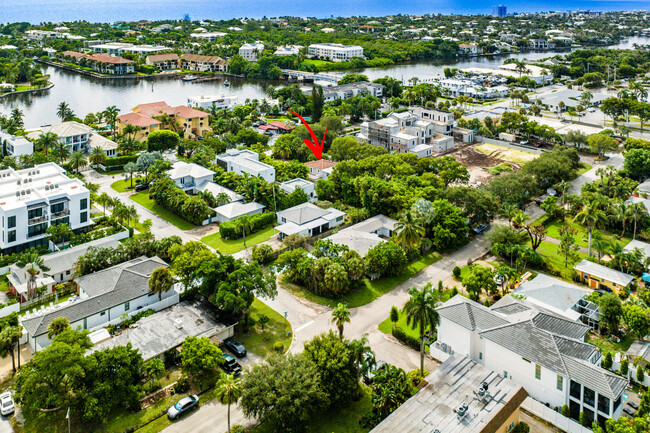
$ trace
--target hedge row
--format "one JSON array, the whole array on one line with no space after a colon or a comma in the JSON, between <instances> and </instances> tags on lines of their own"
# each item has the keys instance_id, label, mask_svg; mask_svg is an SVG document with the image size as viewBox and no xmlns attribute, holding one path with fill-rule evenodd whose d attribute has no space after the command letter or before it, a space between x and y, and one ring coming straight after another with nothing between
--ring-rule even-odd
<instances>
[{"instance_id":1,"label":"hedge row","mask_svg":"<svg viewBox=\"0 0 650 433\"><path fill-rule=\"evenodd\" d=\"M265 212L249 216L242 216L232 221L220 223L219 230L222 239L238 239L243 237L243 222L246 218L250 222L250 226L246 234L249 234L260 230L272 224L275 220L275 215L271 212Z\"/></svg>"},{"instance_id":2,"label":"hedge row","mask_svg":"<svg viewBox=\"0 0 650 433\"><path fill-rule=\"evenodd\" d=\"M136 155L129 155L125 156L122 156L107 158L103 165L107 168L111 168L119 166L122 167L130 162L135 162L139 156Z\"/></svg>"},{"instance_id":3,"label":"hedge row","mask_svg":"<svg viewBox=\"0 0 650 433\"><path fill-rule=\"evenodd\" d=\"M419 339L409 335L400 328L395 326L392 330L393 336L402 342L418 351L420 350L420 343Z\"/></svg>"}]
</instances>

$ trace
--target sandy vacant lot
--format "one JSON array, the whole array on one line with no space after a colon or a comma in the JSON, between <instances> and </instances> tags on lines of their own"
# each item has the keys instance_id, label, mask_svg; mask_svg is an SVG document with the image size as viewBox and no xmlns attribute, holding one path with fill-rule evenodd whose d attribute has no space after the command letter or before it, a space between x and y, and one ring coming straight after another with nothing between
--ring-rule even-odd
<instances>
[{"instance_id":1,"label":"sandy vacant lot","mask_svg":"<svg viewBox=\"0 0 650 433\"><path fill-rule=\"evenodd\" d=\"M477 151L487 155L517 164L522 164L533 159L537 158L538 154L514 149L502 146L484 143L474 147Z\"/></svg>"}]
</instances>

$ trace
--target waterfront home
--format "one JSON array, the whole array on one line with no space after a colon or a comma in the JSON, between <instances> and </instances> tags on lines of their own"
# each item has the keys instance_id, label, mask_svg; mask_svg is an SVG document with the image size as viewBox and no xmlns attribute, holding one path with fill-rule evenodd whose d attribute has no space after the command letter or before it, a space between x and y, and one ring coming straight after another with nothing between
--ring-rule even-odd
<instances>
[{"instance_id":1,"label":"waterfront home","mask_svg":"<svg viewBox=\"0 0 650 433\"><path fill-rule=\"evenodd\" d=\"M258 41L254 43L246 43L242 45L239 49L239 55L245 60L253 62L257 61L259 55L264 49L264 45Z\"/></svg>"},{"instance_id":2,"label":"waterfront home","mask_svg":"<svg viewBox=\"0 0 650 433\"><path fill-rule=\"evenodd\" d=\"M105 54L93 54L84 57L83 59L91 68L100 73L111 75L122 75L135 73L135 63L131 60L126 59Z\"/></svg>"},{"instance_id":3,"label":"waterfront home","mask_svg":"<svg viewBox=\"0 0 650 433\"><path fill-rule=\"evenodd\" d=\"M348 46L340 44L330 43L320 43L316 44L311 44L308 48L308 57L321 58L336 62L348 61L355 57L363 58L364 54L363 48L360 46ZM322 29L324 32L326 29Z\"/></svg>"},{"instance_id":4,"label":"waterfront home","mask_svg":"<svg viewBox=\"0 0 650 433\"><path fill-rule=\"evenodd\" d=\"M281 240L290 235L294 234L298 234L302 236L314 236L327 231L343 223L346 213L333 207L327 209L323 209L311 203L307 202L282 211L277 212L277 221L279 225L275 228L279 232L278 236Z\"/></svg>"},{"instance_id":5,"label":"waterfront home","mask_svg":"<svg viewBox=\"0 0 650 433\"><path fill-rule=\"evenodd\" d=\"M222 95L218 96L214 95L200 95L198 96L191 96L187 98L187 105L193 108L209 110L213 107L216 109L230 109L238 105L238 97L235 95Z\"/></svg>"},{"instance_id":6,"label":"waterfront home","mask_svg":"<svg viewBox=\"0 0 650 433\"><path fill-rule=\"evenodd\" d=\"M164 293L158 294L151 292L148 285L149 278L153 271L161 267L168 268L168 264L156 256L149 258L143 256L94 273L75 278L79 295L64 303L52 306L43 311L39 310L21 318L21 323L27 334L27 339L33 351L40 351L52 343L48 336L48 326L55 319L61 317L67 318L72 328L92 330L121 322L127 317L141 311L152 309L157 311L175 304L179 303L179 294L173 287Z\"/></svg>"},{"instance_id":7,"label":"waterfront home","mask_svg":"<svg viewBox=\"0 0 650 433\"><path fill-rule=\"evenodd\" d=\"M180 68L180 59L177 53L169 53L167 54L158 54L148 55L146 59L146 64L154 67L159 70L175 70Z\"/></svg>"},{"instance_id":8,"label":"waterfront home","mask_svg":"<svg viewBox=\"0 0 650 433\"><path fill-rule=\"evenodd\" d=\"M31 168L19 170L8 168L0 171L0 219L4 221L0 238L0 253L9 254L48 243L47 228L54 225L65 223L76 233L86 231L93 223L89 216L90 204L90 192L80 180L66 176L64 169L51 162L37 165Z\"/></svg>"},{"instance_id":9,"label":"waterfront home","mask_svg":"<svg viewBox=\"0 0 650 433\"><path fill-rule=\"evenodd\" d=\"M188 54L186 53L181 55L180 62L181 60L181 68L184 70L203 72L228 72L228 62L220 57L218 56L209 56L194 54Z\"/></svg>"},{"instance_id":10,"label":"waterfront home","mask_svg":"<svg viewBox=\"0 0 650 433\"><path fill-rule=\"evenodd\" d=\"M15 136L7 132L0 129L0 148L3 156L9 156L18 157L24 155L32 155L34 147L33 143L22 136Z\"/></svg>"},{"instance_id":11,"label":"waterfront home","mask_svg":"<svg viewBox=\"0 0 650 433\"><path fill-rule=\"evenodd\" d=\"M121 133L127 124L131 124L139 128L136 133L135 138L140 141L145 141L150 132L161 129L170 129L176 131L183 130L186 138L193 138L202 137L205 132L211 131L209 124L209 114L203 111L198 110L185 106L170 107L167 103L161 101L153 103L141 104L133 108L133 112L118 116L117 128ZM160 120L162 115L166 115L171 120L164 122Z\"/></svg>"}]
</instances>

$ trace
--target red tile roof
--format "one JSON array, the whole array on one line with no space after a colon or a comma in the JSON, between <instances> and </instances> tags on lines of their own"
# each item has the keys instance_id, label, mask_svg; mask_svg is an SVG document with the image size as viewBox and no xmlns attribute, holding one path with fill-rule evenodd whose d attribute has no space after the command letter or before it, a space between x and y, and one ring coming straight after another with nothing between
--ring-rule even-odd
<instances>
[{"instance_id":1,"label":"red tile roof","mask_svg":"<svg viewBox=\"0 0 650 433\"><path fill-rule=\"evenodd\" d=\"M147 60L151 62L173 61L177 61L180 57L175 53L170 53L166 54L161 54L151 55L147 56Z\"/></svg>"},{"instance_id":2,"label":"red tile roof","mask_svg":"<svg viewBox=\"0 0 650 433\"><path fill-rule=\"evenodd\" d=\"M172 114L173 114L184 119L188 119L204 117L208 117L209 113L202 111L189 107L180 105L182 106L172 107Z\"/></svg>"},{"instance_id":3,"label":"red tile roof","mask_svg":"<svg viewBox=\"0 0 650 433\"><path fill-rule=\"evenodd\" d=\"M119 57L107 55L108 54L99 53L97 54L93 54L86 57L87 59L95 61L100 63L115 64L129 64L134 63L133 61Z\"/></svg>"},{"instance_id":4,"label":"red tile roof","mask_svg":"<svg viewBox=\"0 0 650 433\"><path fill-rule=\"evenodd\" d=\"M327 160L321 159L319 160L306 162L305 164L309 167L321 170L336 166L338 164L337 163Z\"/></svg>"},{"instance_id":5,"label":"red tile roof","mask_svg":"<svg viewBox=\"0 0 650 433\"><path fill-rule=\"evenodd\" d=\"M69 50L61 53L62 56L71 57L73 57L77 59L81 58L85 56L85 54L79 52L73 51L69 51Z\"/></svg>"},{"instance_id":6,"label":"red tile roof","mask_svg":"<svg viewBox=\"0 0 650 433\"><path fill-rule=\"evenodd\" d=\"M294 129L294 127L286 123L278 121L273 121L268 123L269 125L274 126L280 129L286 130L290 130L289 131Z\"/></svg>"},{"instance_id":7,"label":"red tile roof","mask_svg":"<svg viewBox=\"0 0 650 433\"><path fill-rule=\"evenodd\" d=\"M117 117L122 123L129 124L140 127L146 127L161 124L161 122L148 116L135 112L131 112Z\"/></svg>"}]
</instances>

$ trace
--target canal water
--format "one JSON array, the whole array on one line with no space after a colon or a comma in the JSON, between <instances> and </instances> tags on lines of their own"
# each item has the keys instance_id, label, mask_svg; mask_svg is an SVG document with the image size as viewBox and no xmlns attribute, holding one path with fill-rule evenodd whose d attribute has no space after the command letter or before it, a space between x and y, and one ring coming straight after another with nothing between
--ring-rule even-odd
<instances>
[{"instance_id":1,"label":"canal water","mask_svg":"<svg viewBox=\"0 0 650 433\"><path fill-rule=\"evenodd\" d=\"M82 118L88 113L102 111L108 106L115 105L124 113L129 112L135 105L163 100L172 105L186 105L188 96L233 94L238 96L238 100L241 104L247 99L263 99L269 81L229 78L230 86L225 86L222 80L199 82L184 82L176 77L149 79L145 78L108 80L84 76L48 66L43 69L45 73L50 74L54 87L39 94L21 94L0 98L0 113L7 115L14 108L20 108L24 113L25 128L33 128L57 122L57 105L61 102L67 102L76 115ZM359 71L373 80L387 75L400 79L407 80L414 76L423 79L432 78L443 73L445 67L465 68L470 67L497 68L506 59L512 57L520 59L538 59L568 52L569 51L557 51L532 52L490 57L465 58L450 61L426 62L396 65L384 68L370 68ZM650 44L650 38L635 37L613 47L616 48L633 48L633 44Z\"/></svg>"}]
</instances>

